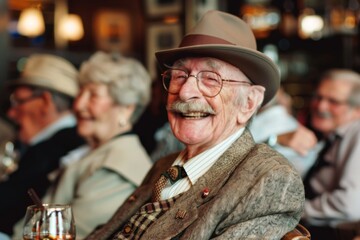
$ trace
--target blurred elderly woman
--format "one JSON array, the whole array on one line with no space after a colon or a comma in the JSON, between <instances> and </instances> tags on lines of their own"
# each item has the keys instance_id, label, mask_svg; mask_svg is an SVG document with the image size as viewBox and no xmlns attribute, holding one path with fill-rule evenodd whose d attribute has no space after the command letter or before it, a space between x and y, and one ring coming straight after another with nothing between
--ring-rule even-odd
<instances>
[{"instance_id":1,"label":"blurred elderly woman","mask_svg":"<svg viewBox=\"0 0 360 240\"><path fill-rule=\"evenodd\" d=\"M132 127L142 114L150 99L151 83L150 77L145 69L137 60L113 55L102 52L97 52L87 61L81 65L79 77L80 85L80 92L74 102L74 109L78 123L77 129L80 135L85 138L91 150L79 160L68 165L63 172L54 186L47 194L43 200L47 203L71 204L76 222L76 239L82 239L99 225L106 223L118 207L133 191L140 183L151 166L151 161L137 135L132 132Z\"/></svg>"}]
</instances>

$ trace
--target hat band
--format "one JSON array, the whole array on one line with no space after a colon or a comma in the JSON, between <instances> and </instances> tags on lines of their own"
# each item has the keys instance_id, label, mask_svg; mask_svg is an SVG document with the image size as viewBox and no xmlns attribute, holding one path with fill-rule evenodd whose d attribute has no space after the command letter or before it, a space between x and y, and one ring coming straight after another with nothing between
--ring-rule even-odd
<instances>
[{"instance_id":1,"label":"hat band","mask_svg":"<svg viewBox=\"0 0 360 240\"><path fill-rule=\"evenodd\" d=\"M184 37L179 46L180 47L184 47L196 45L209 44L219 44L236 45L223 39L207 35L197 34L191 34Z\"/></svg>"}]
</instances>

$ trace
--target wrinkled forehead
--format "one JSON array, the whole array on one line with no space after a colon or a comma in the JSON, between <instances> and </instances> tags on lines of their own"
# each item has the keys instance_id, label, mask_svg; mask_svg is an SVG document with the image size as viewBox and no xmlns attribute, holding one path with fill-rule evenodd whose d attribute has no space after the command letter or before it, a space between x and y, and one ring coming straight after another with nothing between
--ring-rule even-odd
<instances>
[{"instance_id":1,"label":"wrinkled forehead","mask_svg":"<svg viewBox=\"0 0 360 240\"><path fill-rule=\"evenodd\" d=\"M339 96L346 94L346 95L350 94L351 91L354 86L354 83L350 81L344 81L340 79L332 79L328 78L330 79L323 79L319 84L317 90L317 92L324 92L335 95L341 95Z\"/></svg>"},{"instance_id":2,"label":"wrinkled forehead","mask_svg":"<svg viewBox=\"0 0 360 240\"><path fill-rule=\"evenodd\" d=\"M176 61L173 65L173 66L178 67L186 67L193 64L200 65L207 67L215 68L224 67L227 63L221 60L215 58L205 57L195 57L193 58L190 57L186 58L182 58Z\"/></svg>"},{"instance_id":3,"label":"wrinkled forehead","mask_svg":"<svg viewBox=\"0 0 360 240\"><path fill-rule=\"evenodd\" d=\"M195 57L193 58L189 57L187 58L183 58L178 60L174 63L172 67L177 67L182 68L189 71L195 69L200 71L203 70L208 70L213 71L219 74L224 77L226 76L229 77L239 77L242 79L248 79L242 71L238 68L226 62L216 58L206 57Z\"/></svg>"},{"instance_id":4,"label":"wrinkled forehead","mask_svg":"<svg viewBox=\"0 0 360 240\"><path fill-rule=\"evenodd\" d=\"M325 80L321 81L316 90L316 95L320 96L322 100L323 99L327 99L327 100L331 99L340 102L349 102L352 94L352 90L353 86L352 84L332 79L328 79L330 80Z\"/></svg>"}]
</instances>

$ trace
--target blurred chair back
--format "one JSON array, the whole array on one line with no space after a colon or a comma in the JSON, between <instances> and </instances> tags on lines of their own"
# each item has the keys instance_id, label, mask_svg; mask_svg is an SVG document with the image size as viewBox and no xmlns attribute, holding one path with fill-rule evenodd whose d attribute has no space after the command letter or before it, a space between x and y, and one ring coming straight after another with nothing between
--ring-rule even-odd
<instances>
[{"instance_id":1,"label":"blurred chair back","mask_svg":"<svg viewBox=\"0 0 360 240\"><path fill-rule=\"evenodd\" d=\"M311 239L311 235L309 231L303 226L300 224L298 224L295 229L294 229L286 234L280 239L283 240L309 240Z\"/></svg>"}]
</instances>

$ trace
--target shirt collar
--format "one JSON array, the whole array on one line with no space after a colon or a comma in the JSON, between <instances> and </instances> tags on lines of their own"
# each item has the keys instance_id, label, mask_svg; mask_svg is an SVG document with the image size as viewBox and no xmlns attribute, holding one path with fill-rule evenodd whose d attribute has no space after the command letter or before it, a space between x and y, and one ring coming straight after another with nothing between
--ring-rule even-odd
<instances>
[{"instance_id":1,"label":"shirt collar","mask_svg":"<svg viewBox=\"0 0 360 240\"><path fill-rule=\"evenodd\" d=\"M358 124L360 122L359 120L356 120L352 121L348 123L338 127L333 133L331 137L334 139L337 138L343 138L343 137L349 130L349 129L353 128L354 123L355 124Z\"/></svg>"},{"instance_id":2,"label":"shirt collar","mask_svg":"<svg viewBox=\"0 0 360 240\"><path fill-rule=\"evenodd\" d=\"M48 126L44 129L41 131L30 140L29 145L31 146L48 139L61 129L67 128L70 127L74 127L76 124L76 119L73 114L67 114Z\"/></svg>"},{"instance_id":3,"label":"shirt collar","mask_svg":"<svg viewBox=\"0 0 360 240\"><path fill-rule=\"evenodd\" d=\"M187 152L186 149L182 151L172 165L179 165L183 166L192 184L194 184L202 175L206 173L222 154L241 136L245 129L244 127L233 134L218 144L211 148L197 155L190 159L188 159L185 163L184 158Z\"/></svg>"}]
</instances>

